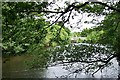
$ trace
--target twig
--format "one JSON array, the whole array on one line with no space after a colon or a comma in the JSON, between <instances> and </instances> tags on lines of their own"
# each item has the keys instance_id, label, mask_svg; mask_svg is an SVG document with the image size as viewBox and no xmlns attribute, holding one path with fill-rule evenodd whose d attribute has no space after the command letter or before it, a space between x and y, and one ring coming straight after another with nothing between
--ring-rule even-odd
<instances>
[{"instance_id":1,"label":"twig","mask_svg":"<svg viewBox=\"0 0 120 80\"><path fill-rule=\"evenodd\" d=\"M95 73L96 73L103 68L104 68L104 65L103 65L99 66L99 67L96 71L92 73L93 78Z\"/></svg>"}]
</instances>

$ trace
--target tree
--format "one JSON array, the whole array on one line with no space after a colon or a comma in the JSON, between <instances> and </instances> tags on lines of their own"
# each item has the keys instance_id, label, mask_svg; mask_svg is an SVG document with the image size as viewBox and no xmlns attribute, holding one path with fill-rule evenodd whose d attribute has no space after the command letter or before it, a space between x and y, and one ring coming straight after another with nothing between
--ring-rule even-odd
<instances>
[{"instance_id":1,"label":"tree","mask_svg":"<svg viewBox=\"0 0 120 80\"><path fill-rule=\"evenodd\" d=\"M60 45L69 43L70 36L70 32L68 28L62 27L58 25L60 24L51 25L50 22L45 21L45 17L44 19L43 16L45 14L41 13L33 12L29 13L29 11L36 10L44 8L47 4L47 2L39 3L39 5L35 4L37 3L30 2L32 3L16 2L17 3L11 2L13 3L9 2L7 3L3 3L2 6L2 15L3 23L2 27L3 35L3 41L2 39L3 45L3 55L14 55L19 54L17 55L27 52L28 49L34 48L32 49L36 48L36 45L42 45L38 47L47 47ZM24 11L26 12L23 12Z\"/></svg>"},{"instance_id":2,"label":"tree","mask_svg":"<svg viewBox=\"0 0 120 80\"><path fill-rule=\"evenodd\" d=\"M94 27L96 28L89 29L85 29L81 32L81 36L85 36L87 39L86 38L85 42L90 43L96 44L99 43L101 42L99 41L104 42L99 39L103 39L100 37L104 35L103 34L106 32L102 29L100 28L102 27Z\"/></svg>"},{"instance_id":3,"label":"tree","mask_svg":"<svg viewBox=\"0 0 120 80\"><path fill-rule=\"evenodd\" d=\"M93 50L92 52L94 52L95 50L95 52L99 54L100 50L103 50L101 54L107 55L105 56L108 58L98 58L98 55L97 58L94 60L95 59L91 60L90 59L94 58L94 57L87 56L88 59L84 59L84 60L80 58L76 58L79 56L75 56L75 59L73 57L74 55L67 57L69 58L73 58L72 60L68 60L68 62L63 62L62 60L62 63L80 62L87 63L95 63L94 68L95 66L97 69L93 74L97 72L99 70L105 67L105 65L109 64L110 60L111 60L116 57L118 61L118 63L120 62L119 59L119 49L120 51L119 46L120 46L119 43L119 31L118 33L119 29L119 16L118 18L120 11L119 6L120 2L114 3L110 3L110 5L106 3L98 2L86 2L82 4L78 2L74 2L70 4L69 2L70 1L66 2L67 7L62 10L64 11L60 11L60 7L57 12L55 10L54 13L60 13L60 17L59 15L58 17L55 22L56 22L61 18L63 18L63 21L64 23L69 22L70 17L76 16L74 14L78 12L78 13L82 14L86 12L90 14L87 16L93 16L97 15L98 16L102 15L103 16L104 14L105 18L102 22L103 23L98 24L97 28L98 27L99 27L98 29L102 31L95 31L91 30L91 34L89 36L91 37L88 39L93 39L91 40L96 41L95 43L97 43L99 45L103 44L104 45L108 45L107 47L110 51L111 49L115 51L115 52L110 53L108 54L106 53L107 51L100 48L96 51L97 50L92 49ZM66 50L66 54L69 53L74 53L75 51L68 50L67 52ZM76 47L75 50L77 50L78 53L80 53L79 50L81 48ZM90 50L88 50L88 53L85 53L86 55L91 55L92 56L92 54L93 53L89 54L89 52L91 49L90 47ZM71 47L67 47L67 48L74 49L74 46L69 46ZM98 64L96 64L100 62L104 64L102 65ZM80 57L85 58L85 56L79 55ZM61 53L61 55L59 54L59 56L63 56L65 58ZM98 65L97 68L95 65ZM74 13L72 16L72 12ZM81 50L87 49L85 48ZM59 50L57 50L58 52L59 52ZM75 12L72 11L77 11ZM95 34L97 33L98 35ZM91 42L93 43L95 42ZM60 53L61 51L60 49ZM63 52L63 49L62 50ZM105 53L107 54L104 54ZM90 66L89 67L90 69Z\"/></svg>"},{"instance_id":4,"label":"tree","mask_svg":"<svg viewBox=\"0 0 120 80\"><path fill-rule=\"evenodd\" d=\"M103 68L110 63L110 60L116 57L118 61L119 65L120 63L120 53L119 49L120 45L119 42L120 38L119 31L120 31L119 24L119 15L120 11L119 7L120 1L119 1L116 3L111 3L111 1L108 5L108 3L96 2L87 2L83 3L77 2L75 1L71 3L68 1L65 2L65 4L64 8L59 7L55 2L54 0L53 2L27 3L27 6L26 3L13 3L15 4L9 3L3 4L3 8L6 8L4 9L3 10L3 15L7 16L2 18L4 19L6 23L3 23L5 26L12 25L14 26L18 21L24 17L26 18L27 17L31 19L29 20L33 19L31 17L37 16L35 15L38 14L44 13L44 17L45 15L48 19L51 18L55 17L55 19L51 24L42 29L44 30L40 29L42 34L40 39L43 39L48 34L44 34L46 33L48 28L51 28L51 26L58 22L61 18L62 22L62 24L59 29L58 32L59 35L61 31L65 24L70 24L70 19L74 19L77 14L81 14L81 15L85 13L89 13L88 17L91 16L105 16L105 18L99 25L98 23L98 28L99 26L101 31L102 29L104 32L103 34L95 36L94 35L94 34L98 32L91 32L92 37L91 38L95 37L97 39L93 40L99 43L98 44L98 46L102 44L106 45L106 44L110 46L107 46L107 50L104 48L99 47L97 50L94 44L94 48L90 43L89 47L88 45L84 45L81 47L72 45L68 45L68 47L64 46L61 48L55 48L55 52L58 51L58 52L56 55L53 51L55 57L61 58L58 60L61 60L63 64L64 63L72 63L76 62L83 63L87 63L88 65L83 67L88 69L85 71L91 71L92 69L96 69L96 71L92 73L94 74L99 70ZM48 6L57 5L57 6L54 10L50 10L49 11ZM67 38L64 36L65 39L64 40L57 36L57 40L65 41L69 38ZM64 52L65 48L66 50L65 54L66 53L65 57L63 55L61 52ZM69 62L64 62L63 58L64 58L67 57L67 60ZM115 51L113 53L111 50L111 49ZM103 55L105 55L105 57L100 57ZM9 13L9 17L7 14L4 13ZM19 6L23 7L21 8L17 7ZM80 21L78 21L78 24L80 24ZM88 52L84 52L85 49ZM10 15L13 14L14 16L14 17ZM95 66L93 66L89 65L92 64ZM64 33L62 33L66 35L68 34ZM104 41L101 41L101 39L103 40L104 38ZM102 64L97 64L100 62ZM92 23L93 23L93 21L89 22ZM93 54L93 53L97 53L98 54ZM56 59L54 61L59 59L54 58ZM11 7L7 7L7 5L9 6ZM81 70L79 67L79 71ZM75 53L76 54L73 54L71 53ZM93 56L98 55L95 57ZM101 42L98 42L99 40ZM60 51L61 54L59 54ZM80 53L80 55L77 54ZM99 52L101 51L102 53ZM111 53L108 52L110 51ZM70 53L70 54L66 54L69 53ZM43 40L39 40L41 41ZM81 51L82 49L82 53ZM35 13L37 14L34 14ZM82 54L83 53L85 54Z\"/></svg>"}]
</instances>

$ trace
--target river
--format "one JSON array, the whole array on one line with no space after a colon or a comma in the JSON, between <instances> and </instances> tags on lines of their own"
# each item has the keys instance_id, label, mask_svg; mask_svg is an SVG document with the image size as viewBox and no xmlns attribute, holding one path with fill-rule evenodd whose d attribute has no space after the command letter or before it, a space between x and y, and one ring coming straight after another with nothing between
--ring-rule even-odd
<instances>
[{"instance_id":1,"label":"river","mask_svg":"<svg viewBox=\"0 0 120 80\"><path fill-rule=\"evenodd\" d=\"M117 78L118 74L118 64L116 59L115 58L111 61L114 63L110 66L103 69L102 72L100 71L97 72L94 77L91 76L91 75L83 73L83 72L71 74L70 73L69 71L64 69L64 66L60 65L57 65L49 67L44 69L36 68L28 69L25 64L24 61L27 61L25 60L30 61L31 59L31 58L30 54L26 54L28 55L14 56L12 56L8 58L3 58L2 71L3 69L2 74L3 78L64 78L69 75L69 78L76 78L74 77L80 78Z\"/></svg>"},{"instance_id":2,"label":"river","mask_svg":"<svg viewBox=\"0 0 120 80\"><path fill-rule=\"evenodd\" d=\"M59 78L69 74L69 71L68 71L62 68L65 66L56 65L56 66L49 67L46 69L32 68L34 69L27 69L25 66L24 62L27 58L29 60L30 58L27 54L26 56L24 55L20 56L16 56L8 58L6 59L8 59L5 63L4 62L2 66L3 68L3 78ZM118 65L116 59L114 59L112 60L113 64L109 67L105 68L102 72L102 74L100 71L95 74L95 78L117 78L118 69ZM78 74L74 74L70 75L70 78L74 78L77 75L77 78L91 78L93 77L89 75L85 75L87 74L81 72L81 73Z\"/></svg>"}]
</instances>

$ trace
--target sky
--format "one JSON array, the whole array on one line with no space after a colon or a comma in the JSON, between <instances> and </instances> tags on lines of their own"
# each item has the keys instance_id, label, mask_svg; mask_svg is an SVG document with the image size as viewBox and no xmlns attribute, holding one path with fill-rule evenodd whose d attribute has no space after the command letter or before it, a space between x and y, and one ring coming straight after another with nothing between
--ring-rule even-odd
<instances>
[{"instance_id":1,"label":"sky","mask_svg":"<svg viewBox=\"0 0 120 80\"><path fill-rule=\"evenodd\" d=\"M80 32L85 29L88 28L90 28L96 26L96 24L91 23L88 24L83 22L88 21L92 21L93 19L98 20L93 22L97 23L95 22L99 21L97 22L100 22L105 19L103 18L106 16L89 16L88 18L89 13L85 13L81 14L74 11L73 11L71 15L74 15L75 12L76 14L76 16L74 16L74 20L72 17L73 16L71 16L69 20L70 20L70 24L65 24L64 26L69 28L71 31L72 32ZM49 10L54 11L56 11L54 9L58 8L58 6L62 8L64 8L68 6L64 4L65 1L69 1L68 0L57 0L58 1L54 0L49 0L49 2L56 1L56 4L53 5L48 7ZM71 2L69 2L70 4L74 2L74 1L78 1L82 3L87 2L85 1L89 1L87 0L69 0ZM60 16L58 15L55 16L53 18L49 19L46 20L53 22L52 21L54 22L57 18L55 17L57 16L58 17ZM107 1L113 2L116 1L114 2L118 1L116 0L97 0L103 2L104 1L104 2ZM88 0L90 1L96 1L96 0ZM57 20L60 21L61 21L61 19ZM81 22L78 21L82 20L81 21ZM76 23L80 22L79 23L79 24ZM52 12L51 15L53 14ZM72 29L71 27L72 25Z\"/></svg>"},{"instance_id":2,"label":"sky","mask_svg":"<svg viewBox=\"0 0 120 80\"><path fill-rule=\"evenodd\" d=\"M71 31L72 32L80 32L84 29L93 27L94 26L96 25L91 23L88 24L83 22L88 21L92 21L94 19L98 20L98 22L102 22L100 21L104 20L104 16L89 16L88 18L88 15L90 14L86 13L81 14L74 11L73 11L71 15L74 15L75 12L76 14L76 16L74 16L74 20L72 17L73 16L71 16L69 20L70 20L70 24L65 24L64 26L69 28ZM56 10L53 10L59 6L60 7L68 7L63 3L68 0L60 1L62 0L58 0L56 3L58 5L53 5L48 7L49 10L54 11ZM51 18L53 19L46 19L49 21L55 21L56 19L56 17ZM82 1L87 1L85 0L77 0L75 1L81 1L81 3L85 3ZM69 3L73 3L72 2L76 0L71 0L70 0L71 2ZM80 21L81 20L82 21L78 24L77 25L78 21ZM57 20L60 21L61 21L61 19ZM51 1L53 0L49 0ZM101 1L103 0L99 0ZM71 27L72 25L72 29ZM51 14L52 16L52 13Z\"/></svg>"}]
</instances>

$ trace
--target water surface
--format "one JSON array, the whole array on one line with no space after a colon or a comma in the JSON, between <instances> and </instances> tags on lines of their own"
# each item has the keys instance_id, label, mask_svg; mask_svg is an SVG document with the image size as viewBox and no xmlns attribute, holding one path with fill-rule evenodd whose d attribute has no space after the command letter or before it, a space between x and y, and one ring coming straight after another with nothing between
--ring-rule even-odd
<instances>
[{"instance_id":1,"label":"water surface","mask_svg":"<svg viewBox=\"0 0 120 80\"><path fill-rule=\"evenodd\" d=\"M63 78L69 75L69 78L76 78L74 77L81 78L92 78L92 76L81 72L73 74L69 74L71 73L67 70L63 69L64 67L65 66L58 65L50 67L49 67L46 69L42 69L38 68L28 69L25 64L24 61L27 60L31 60L31 56L29 55L22 55L20 56L15 56L3 59L3 61L5 61L2 66L3 68L3 78ZM111 60L113 61L113 64L109 67L105 68L102 72L100 70L99 72L95 74L95 78L117 78L118 69L118 65L116 59Z\"/></svg>"}]
</instances>

